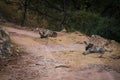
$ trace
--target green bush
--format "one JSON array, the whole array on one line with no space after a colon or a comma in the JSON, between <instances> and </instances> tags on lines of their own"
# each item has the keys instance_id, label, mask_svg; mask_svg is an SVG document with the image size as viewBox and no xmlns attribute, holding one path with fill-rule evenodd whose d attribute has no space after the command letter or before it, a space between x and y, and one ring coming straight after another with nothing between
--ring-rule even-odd
<instances>
[{"instance_id":1,"label":"green bush","mask_svg":"<svg viewBox=\"0 0 120 80\"><path fill-rule=\"evenodd\" d=\"M96 34L109 39L113 39L120 42L120 29L119 25L120 26L118 21L115 19L114 18L102 17L97 14L84 11L80 11L78 12L79 11L72 13L72 16L70 13L70 18L67 28L68 31L72 31L75 30L79 31L88 35Z\"/></svg>"}]
</instances>

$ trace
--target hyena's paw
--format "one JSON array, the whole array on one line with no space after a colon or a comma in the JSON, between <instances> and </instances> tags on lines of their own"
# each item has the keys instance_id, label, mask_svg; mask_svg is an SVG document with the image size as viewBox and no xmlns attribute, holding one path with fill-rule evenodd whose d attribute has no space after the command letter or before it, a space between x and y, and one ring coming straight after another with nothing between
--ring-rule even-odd
<instances>
[{"instance_id":1,"label":"hyena's paw","mask_svg":"<svg viewBox=\"0 0 120 80\"><path fill-rule=\"evenodd\" d=\"M101 54L97 57L100 58L104 58L103 55L104 54Z\"/></svg>"}]
</instances>

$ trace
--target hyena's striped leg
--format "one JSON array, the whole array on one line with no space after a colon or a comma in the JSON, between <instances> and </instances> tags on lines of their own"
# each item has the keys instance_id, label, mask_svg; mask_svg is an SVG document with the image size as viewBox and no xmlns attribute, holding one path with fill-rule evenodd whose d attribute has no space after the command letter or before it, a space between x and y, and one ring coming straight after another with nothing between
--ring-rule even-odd
<instances>
[{"instance_id":1,"label":"hyena's striped leg","mask_svg":"<svg viewBox=\"0 0 120 80\"><path fill-rule=\"evenodd\" d=\"M39 30L39 32L40 38L44 38L44 32L41 30Z\"/></svg>"},{"instance_id":2,"label":"hyena's striped leg","mask_svg":"<svg viewBox=\"0 0 120 80\"><path fill-rule=\"evenodd\" d=\"M103 58L104 53L99 53L99 57L98 55L99 58Z\"/></svg>"},{"instance_id":3,"label":"hyena's striped leg","mask_svg":"<svg viewBox=\"0 0 120 80\"><path fill-rule=\"evenodd\" d=\"M90 53L90 50L87 50L85 51L81 54L86 55Z\"/></svg>"}]
</instances>

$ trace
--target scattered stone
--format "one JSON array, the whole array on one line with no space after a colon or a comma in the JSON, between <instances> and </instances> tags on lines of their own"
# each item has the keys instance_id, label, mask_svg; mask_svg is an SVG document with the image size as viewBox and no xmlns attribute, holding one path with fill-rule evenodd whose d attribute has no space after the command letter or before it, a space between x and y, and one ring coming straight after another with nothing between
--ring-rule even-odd
<instances>
[{"instance_id":1,"label":"scattered stone","mask_svg":"<svg viewBox=\"0 0 120 80\"><path fill-rule=\"evenodd\" d=\"M105 71L109 72L110 71L115 71L119 73L120 73L120 68L113 68L112 66L101 64L89 64L85 67L81 67L80 70L83 71L89 69L95 69L99 71L100 72Z\"/></svg>"},{"instance_id":2,"label":"scattered stone","mask_svg":"<svg viewBox=\"0 0 120 80\"><path fill-rule=\"evenodd\" d=\"M88 37L89 41L89 43L91 43L98 46L108 46L111 42L111 40L108 40L98 35L93 35L90 37Z\"/></svg>"},{"instance_id":3,"label":"scattered stone","mask_svg":"<svg viewBox=\"0 0 120 80\"><path fill-rule=\"evenodd\" d=\"M62 68L60 67L65 68L70 68L70 66L68 65L58 65L54 67L57 68Z\"/></svg>"},{"instance_id":4,"label":"scattered stone","mask_svg":"<svg viewBox=\"0 0 120 80\"><path fill-rule=\"evenodd\" d=\"M118 54L113 54L115 55L111 55L110 58L115 59L120 59L120 54L116 55Z\"/></svg>"},{"instance_id":5,"label":"scattered stone","mask_svg":"<svg viewBox=\"0 0 120 80\"><path fill-rule=\"evenodd\" d=\"M84 43L80 41L76 41L78 42L75 42L75 44L82 44Z\"/></svg>"},{"instance_id":6,"label":"scattered stone","mask_svg":"<svg viewBox=\"0 0 120 80\"><path fill-rule=\"evenodd\" d=\"M67 31L65 28L60 31L66 33Z\"/></svg>"}]
</instances>

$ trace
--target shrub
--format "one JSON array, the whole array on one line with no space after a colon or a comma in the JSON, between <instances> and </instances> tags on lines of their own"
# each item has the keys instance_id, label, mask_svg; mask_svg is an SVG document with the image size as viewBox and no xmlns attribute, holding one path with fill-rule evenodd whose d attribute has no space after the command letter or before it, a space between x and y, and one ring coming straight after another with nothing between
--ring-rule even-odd
<instances>
[{"instance_id":1,"label":"shrub","mask_svg":"<svg viewBox=\"0 0 120 80\"><path fill-rule=\"evenodd\" d=\"M118 21L115 19L114 18L102 17L97 14L84 11L80 11L78 12L79 11L75 12L71 14L70 13L70 18L67 28L68 31L75 31L75 30L79 31L88 35L96 34L109 39L113 39L120 42L120 29L119 25L120 26Z\"/></svg>"}]
</instances>

